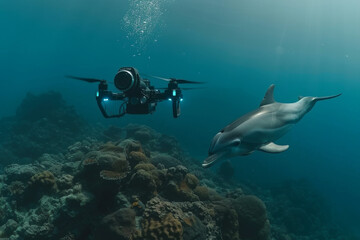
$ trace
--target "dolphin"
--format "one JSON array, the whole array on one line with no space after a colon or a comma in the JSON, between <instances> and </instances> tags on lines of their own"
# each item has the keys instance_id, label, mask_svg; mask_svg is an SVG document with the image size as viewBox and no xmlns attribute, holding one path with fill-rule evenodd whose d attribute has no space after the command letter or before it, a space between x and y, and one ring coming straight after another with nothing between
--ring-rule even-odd
<instances>
[{"instance_id":1,"label":"dolphin","mask_svg":"<svg viewBox=\"0 0 360 240\"><path fill-rule=\"evenodd\" d=\"M269 153L280 153L288 149L290 145L278 145L273 142L278 139L286 133L310 111L318 101L330 99L340 96L341 94L323 97L299 97L299 101L292 103L280 103L275 101L273 95L275 85L273 83L268 89L260 105L257 109L242 116L224 128L215 135L212 141L208 152L208 156L204 161L202 165L204 168L209 167L219 160L236 156L243 156L248 155L257 150Z\"/></svg>"}]
</instances>

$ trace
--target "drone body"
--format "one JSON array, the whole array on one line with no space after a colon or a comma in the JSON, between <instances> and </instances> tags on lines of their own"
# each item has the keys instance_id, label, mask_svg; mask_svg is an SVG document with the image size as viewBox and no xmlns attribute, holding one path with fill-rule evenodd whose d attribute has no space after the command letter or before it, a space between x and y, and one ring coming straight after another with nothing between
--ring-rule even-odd
<instances>
[{"instance_id":1,"label":"drone body","mask_svg":"<svg viewBox=\"0 0 360 240\"><path fill-rule=\"evenodd\" d=\"M182 90L188 90L186 89L182 89L177 85L186 83L189 84L199 84L203 82L197 82L179 79L170 78L170 79L152 76L150 77L168 81L168 87L163 91L150 85L150 81L141 77L137 69L130 67L121 67L115 76L114 81L114 86L122 92L115 92L108 90L108 83L104 80L67 76L70 78L90 82L98 82L99 84L96 96L97 103L102 113L105 118L115 118L124 116L126 114L152 114L156 109L157 103L166 100L172 101L173 117L176 118L180 116L180 103L182 100ZM122 101L116 113L109 113L109 104L120 101Z\"/></svg>"}]
</instances>

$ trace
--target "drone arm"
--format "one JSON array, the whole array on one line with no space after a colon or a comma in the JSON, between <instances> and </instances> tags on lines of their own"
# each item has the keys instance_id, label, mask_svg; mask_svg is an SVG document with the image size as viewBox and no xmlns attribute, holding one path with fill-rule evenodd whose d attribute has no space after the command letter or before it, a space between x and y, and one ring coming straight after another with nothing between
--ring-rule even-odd
<instances>
[{"instance_id":1,"label":"drone arm","mask_svg":"<svg viewBox=\"0 0 360 240\"><path fill-rule=\"evenodd\" d=\"M157 92L154 98L158 100L156 101L160 101L171 100L180 99L182 98L182 94L180 89L167 89L163 92Z\"/></svg>"},{"instance_id":2,"label":"drone arm","mask_svg":"<svg viewBox=\"0 0 360 240\"><path fill-rule=\"evenodd\" d=\"M164 91L166 92L159 92L155 95L155 99L160 102L161 101L167 100L172 97L171 96L168 92Z\"/></svg>"},{"instance_id":3,"label":"drone arm","mask_svg":"<svg viewBox=\"0 0 360 240\"><path fill-rule=\"evenodd\" d=\"M107 84L99 84L99 89L97 93L96 94L96 100L99 108L101 112L105 118L117 118L123 116L123 114L112 115L108 115L104 107L104 102L120 100L124 100L126 98L125 94L121 93L115 93L111 91L107 90Z\"/></svg>"},{"instance_id":4,"label":"drone arm","mask_svg":"<svg viewBox=\"0 0 360 240\"><path fill-rule=\"evenodd\" d=\"M182 100L182 96L181 89L177 88L178 89L169 89L171 88L167 89L163 92L157 92L155 96L158 102L159 101L169 100L172 101L173 116L174 118L178 118L180 115L181 114L180 109L180 103Z\"/></svg>"}]
</instances>

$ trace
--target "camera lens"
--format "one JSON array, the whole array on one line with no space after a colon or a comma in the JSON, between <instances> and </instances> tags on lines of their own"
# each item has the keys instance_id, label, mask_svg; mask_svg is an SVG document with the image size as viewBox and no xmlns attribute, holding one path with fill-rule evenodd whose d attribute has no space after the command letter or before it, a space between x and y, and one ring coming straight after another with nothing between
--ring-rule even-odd
<instances>
[{"instance_id":1,"label":"camera lens","mask_svg":"<svg viewBox=\"0 0 360 240\"><path fill-rule=\"evenodd\" d=\"M126 91L130 90L133 86L135 81L133 74L130 71L126 70L120 70L116 75L114 79L114 83L117 88L122 91Z\"/></svg>"}]
</instances>

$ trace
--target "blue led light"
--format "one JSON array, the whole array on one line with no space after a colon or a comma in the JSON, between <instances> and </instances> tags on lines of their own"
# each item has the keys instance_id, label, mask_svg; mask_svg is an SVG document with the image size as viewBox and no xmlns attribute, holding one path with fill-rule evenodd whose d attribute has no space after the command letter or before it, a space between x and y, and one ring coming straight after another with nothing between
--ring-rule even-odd
<instances>
[{"instance_id":1,"label":"blue led light","mask_svg":"<svg viewBox=\"0 0 360 240\"><path fill-rule=\"evenodd\" d=\"M183 99L183 98L181 98L180 100L182 103Z\"/></svg>"},{"instance_id":2,"label":"blue led light","mask_svg":"<svg viewBox=\"0 0 360 240\"><path fill-rule=\"evenodd\" d=\"M170 98L167 100L172 101L172 99Z\"/></svg>"},{"instance_id":3,"label":"blue led light","mask_svg":"<svg viewBox=\"0 0 360 240\"><path fill-rule=\"evenodd\" d=\"M104 98L103 101L106 102L110 100L108 98Z\"/></svg>"},{"instance_id":4,"label":"blue led light","mask_svg":"<svg viewBox=\"0 0 360 240\"><path fill-rule=\"evenodd\" d=\"M175 96L176 96L176 90L173 90L172 95Z\"/></svg>"},{"instance_id":5,"label":"blue led light","mask_svg":"<svg viewBox=\"0 0 360 240\"><path fill-rule=\"evenodd\" d=\"M99 92L97 90L96 97L99 97Z\"/></svg>"}]
</instances>

